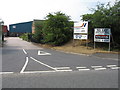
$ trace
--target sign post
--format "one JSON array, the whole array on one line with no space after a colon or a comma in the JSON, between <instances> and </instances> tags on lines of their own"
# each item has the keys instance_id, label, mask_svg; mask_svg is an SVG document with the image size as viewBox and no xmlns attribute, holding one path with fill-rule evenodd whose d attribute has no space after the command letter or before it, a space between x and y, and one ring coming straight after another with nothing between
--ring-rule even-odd
<instances>
[{"instance_id":1,"label":"sign post","mask_svg":"<svg viewBox=\"0 0 120 90\"><path fill-rule=\"evenodd\" d=\"M88 22L86 21L81 22L83 21L79 22L75 22L74 24L74 27L73 40L74 41L74 39L85 40L86 40L87 43L88 35ZM73 43L74 43L75 42L73 42ZM86 45L87 47L87 44Z\"/></svg>"},{"instance_id":2,"label":"sign post","mask_svg":"<svg viewBox=\"0 0 120 90\"><path fill-rule=\"evenodd\" d=\"M109 49L108 49L110 52L110 38L111 32L110 28L95 28L94 31L94 50L95 48L95 42L105 42L109 43Z\"/></svg>"}]
</instances>

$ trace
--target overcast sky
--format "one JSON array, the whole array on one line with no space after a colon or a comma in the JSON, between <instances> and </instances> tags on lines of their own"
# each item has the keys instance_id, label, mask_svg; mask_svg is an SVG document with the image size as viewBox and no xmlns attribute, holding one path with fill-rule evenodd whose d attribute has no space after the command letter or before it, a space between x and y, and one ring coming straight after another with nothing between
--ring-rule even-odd
<instances>
[{"instance_id":1,"label":"overcast sky","mask_svg":"<svg viewBox=\"0 0 120 90\"><path fill-rule=\"evenodd\" d=\"M80 19L80 15L86 14L87 13L91 13L91 11L89 11L89 9L95 7L97 5L98 1L101 3L106 3L110 1L112 3L116 0L0 0L0 17L4 22L7 25L17 23L31 21L34 19L44 19L44 18L48 13L60 11L68 15L69 16L71 16L71 19L74 21L79 21Z\"/></svg>"}]
</instances>

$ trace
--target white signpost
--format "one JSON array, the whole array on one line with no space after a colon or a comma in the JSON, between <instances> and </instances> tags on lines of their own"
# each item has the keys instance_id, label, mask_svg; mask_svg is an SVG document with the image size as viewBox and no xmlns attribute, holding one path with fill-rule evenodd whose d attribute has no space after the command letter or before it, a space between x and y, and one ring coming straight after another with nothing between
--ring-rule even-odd
<instances>
[{"instance_id":1,"label":"white signpost","mask_svg":"<svg viewBox=\"0 0 120 90\"><path fill-rule=\"evenodd\" d=\"M109 43L109 52L110 50L110 41L111 29L109 28L95 28L94 31L94 50L95 48L95 42L105 42Z\"/></svg>"},{"instance_id":2,"label":"white signpost","mask_svg":"<svg viewBox=\"0 0 120 90\"><path fill-rule=\"evenodd\" d=\"M87 42L88 37L88 22L86 21L83 21L79 22L75 22L74 25L74 29L73 38L73 42L74 44L74 39L87 40L85 41ZM86 42L86 46L87 46L87 43Z\"/></svg>"}]
</instances>

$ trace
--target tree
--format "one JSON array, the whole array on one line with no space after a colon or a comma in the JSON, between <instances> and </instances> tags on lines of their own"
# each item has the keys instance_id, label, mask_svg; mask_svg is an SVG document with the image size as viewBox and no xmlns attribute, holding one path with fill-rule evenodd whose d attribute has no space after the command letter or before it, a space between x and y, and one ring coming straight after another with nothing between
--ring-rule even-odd
<instances>
[{"instance_id":1,"label":"tree","mask_svg":"<svg viewBox=\"0 0 120 90\"><path fill-rule=\"evenodd\" d=\"M106 5L102 4L98 4L97 7L97 9L92 9L94 10L93 14L86 14L82 15L82 20L85 20L90 21L89 26L89 37L92 41L94 39L91 37L95 37L93 36L94 32L94 28L111 28L111 30L113 37L115 43L120 44L120 34L119 36L120 32L120 20L119 22L120 16L120 1L115 0L117 1L115 2L114 6L110 6L110 3L109 3Z\"/></svg>"},{"instance_id":2,"label":"tree","mask_svg":"<svg viewBox=\"0 0 120 90\"><path fill-rule=\"evenodd\" d=\"M46 19L44 25L43 33L44 37L44 41L47 43L54 45L61 45L67 42L71 39L72 33L72 27L71 29L72 25L72 23L68 20L70 20L69 16L66 15L60 12L58 12L53 14L49 13L46 17Z\"/></svg>"}]
</instances>

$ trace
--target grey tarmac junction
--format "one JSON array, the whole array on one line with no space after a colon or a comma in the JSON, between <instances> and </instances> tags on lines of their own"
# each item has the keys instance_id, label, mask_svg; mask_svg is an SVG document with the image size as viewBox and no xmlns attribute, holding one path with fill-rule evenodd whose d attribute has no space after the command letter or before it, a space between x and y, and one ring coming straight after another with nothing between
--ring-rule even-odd
<instances>
[{"instance_id":1,"label":"grey tarmac junction","mask_svg":"<svg viewBox=\"0 0 120 90\"><path fill-rule=\"evenodd\" d=\"M32 44L32 43L24 41L19 38L14 37L10 37L8 38L4 38L6 39L6 43L4 47L2 49L2 70L0 73L1 76L2 74L2 87L5 88L118 88L119 86L118 74L119 70L118 60L117 56L113 58L99 57L92 55L81 55L69 53L62 52L49 49L41 48Z\"/></svg>"}]
</instances>

